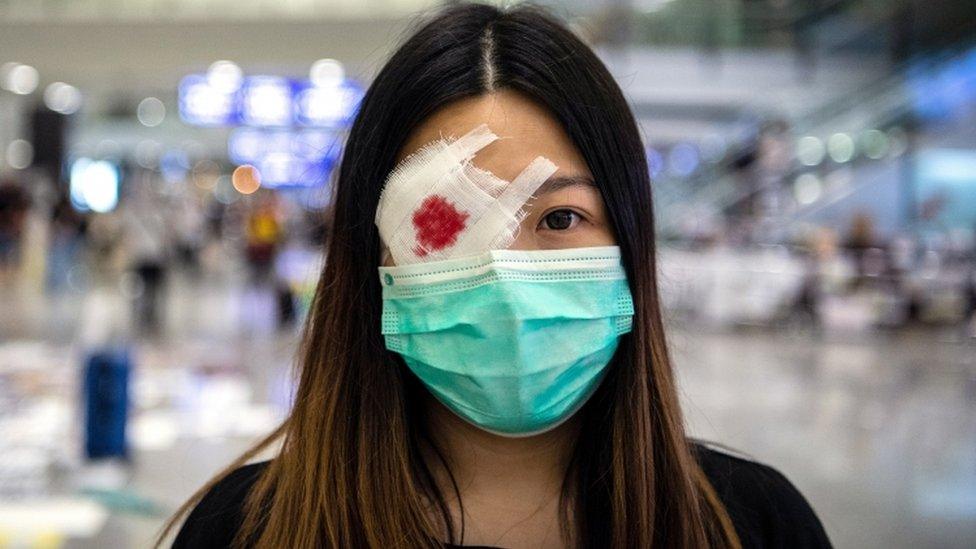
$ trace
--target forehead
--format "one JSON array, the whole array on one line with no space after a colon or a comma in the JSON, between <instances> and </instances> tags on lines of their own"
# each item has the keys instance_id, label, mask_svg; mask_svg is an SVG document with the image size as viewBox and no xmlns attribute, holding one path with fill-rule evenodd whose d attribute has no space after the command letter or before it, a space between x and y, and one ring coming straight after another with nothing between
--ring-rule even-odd
<instances>
[{"instance_id":1,"label":"forehead","mask_svg":"<svg viewBox=\"0 0 976 549\"><path fill-rule=\"evenodd\" d=\"M548 109L520 93L512 90L503 89L495 92L458 100L441 107L414 129L396 157L396 163L429 142L442 138L461 136L483 122L500 138L475 153L473 163L505 180L513 180L536 156L543 156L555 163L558 169L554 176L591 176L581 155L560 123Z\"/></svg>"}]
</instances>

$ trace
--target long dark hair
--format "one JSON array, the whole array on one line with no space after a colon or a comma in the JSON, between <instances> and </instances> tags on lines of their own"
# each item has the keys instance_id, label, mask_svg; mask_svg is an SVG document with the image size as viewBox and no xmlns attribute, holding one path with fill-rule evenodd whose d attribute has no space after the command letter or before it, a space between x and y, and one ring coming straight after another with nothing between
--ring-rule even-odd
<instances>
[{"instance_id":1,"label":"long dark hair","mask_svg":"<svg viewBox=\"0 0 976 549\"><path fill-rule=\"evenodd\" d=\"M423 455L430 442L418 407L422 389L398 356L386 350L380 332L381 290L376 277L381 243L373 221L381 188L411 130L439 108L455 100L508 88L527 95L550 109L576 144L599 186L623 254L636 311L633 331L625 336L601 386L582 410L581 429L563 488L563 538L583 547L738 547L739 543L727 514L695 460L685 434L663 329L657 289L651 191L644 149L633 114L613 78L590 48L545 9L527 4L505 10L477 3L446 7L412 34L391 57L370 86L348 137L337 178L326 261L304 330L299 362L300 380L293 410L282 426L206 485L178 511L168 528L222 477L280 439L283 447L262 473L246 501L244 523L236 541L263 547L438 547L445 541L462 543L463 525L455 525Z\"/></svg>"}]
</instances>

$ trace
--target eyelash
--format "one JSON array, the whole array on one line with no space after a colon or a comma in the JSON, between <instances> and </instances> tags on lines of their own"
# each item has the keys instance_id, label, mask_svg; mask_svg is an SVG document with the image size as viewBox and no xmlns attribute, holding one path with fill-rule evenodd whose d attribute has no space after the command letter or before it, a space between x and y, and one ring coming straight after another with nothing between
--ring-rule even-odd
<instances>
[{"instance_id":1,"label":"eyelash","mask_svg":"<svg viewBox=\"0 0 976 549\"><path fill-rule=\"evenodd\" d=\"M539 222L538 228L545 230L555 231L559 232L571 230L577 226L579 222L583 221L583 215L569 208L559 208L550 211L543 214ZM554 213L558 213L560 212L567 212L576 217L575 223L571 223L569 227L562 229L556 229L546 226L548 217Z\"/></svg>"}]
</instances>

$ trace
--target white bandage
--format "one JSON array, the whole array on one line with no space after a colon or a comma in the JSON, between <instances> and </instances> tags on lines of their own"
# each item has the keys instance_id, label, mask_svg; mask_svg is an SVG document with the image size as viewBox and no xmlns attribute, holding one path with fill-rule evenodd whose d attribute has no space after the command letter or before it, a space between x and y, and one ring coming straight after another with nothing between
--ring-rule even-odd
<instances>
[{"instance_id":1,"label":"white bandage","mask_svg":"<svg viewBox=\"0 0 976 549\"><path fill-rule=\"evenodd\" d=\"M538 156L511 182L499 178L490 172L473 165L471 161L476 152L498 138L485 124L481 124L452 142L443 138L427 144L403 160L389 175L379 200L375 221L387 251L398 265L430 261L477 254L493 249L507 248L514 240L525 213L523 207L541 185L557 170L557 166L544 157Z\"/></svg>"}]
</instances>

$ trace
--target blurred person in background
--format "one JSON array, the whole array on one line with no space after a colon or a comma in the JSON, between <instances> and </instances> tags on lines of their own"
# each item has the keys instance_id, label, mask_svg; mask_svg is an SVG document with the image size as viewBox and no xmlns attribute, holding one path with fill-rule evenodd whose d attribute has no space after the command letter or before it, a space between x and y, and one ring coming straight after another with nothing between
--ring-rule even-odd
<instances>
[{"instance_id":1,"label":"blurred person in background","mask_svg":"<svg viewBox=\"0 0 976 549\"><path fill-rule=\"evenodd\" d=\"M69 282L68 278L73 268L82 262L86 246L89 221L87 217L76 210L73 206L67 194L62 194L55 203L51 212L51 229L50 246L48 254L47 279L47 286L50 291L57 292L65 288Z\"/></svg>"},{"instance_id":2,"label":"blurred person in background","mask_svg":"<svg viewBox=\"0 0 976 549\"><path fill-rule=\"evenodd\" d=\"M212 277L225 270L228 263L227 256L225 225L227 221L227 206L216 200L211 200L201 205L203 217L202 221L200 245L197 255L201 275L205 277Z\"/></svg>"},{"instance_id":3,"label":"blurred person in background","mask_svg":"<svg viewBox=\"0 0 976 549\"><path fill-rule=\"evenodd\" d=\"M200 198L192 193L186 193L178 198L179 205L175 212L175 221L176 249L182 267L192 276L200 275L200 254L206 243L207 233L205 210Z\"/></svg>"},{"instance_id":4,"label":"blurred person in background","mask_svg":"<svg viewBox=\"0 0 976 549\"><path fill-rule=\"evenodd\" d=\"M462 4L446 8L407 39L382 69L368 91L351 130L339 171L326 260L303 336L301 376L292 411L281 426L201 488L169 521L158 542L189 512L176 537L174 547L591 547L830 547L819 518L789 480L773 468L690 439L685 433L657 295L654 228L646 158L634 117L614 79L596 55L560 21L539 7ZM466 228L467 214L443 196L424 193L440 174L480 178L497 193L491 213L531 169L555 165L516 220L514 240L494 249L489 241L474 255L443 258L451 246L488 236ZM486 128L500 137L478 153L475 167L453 156ZM280 440L284 443L271 460L244 465ZM385 223L387 208L405 211L406 220L394 227Z\"/></svg>"},{"instance_id":5,"label":"blurred person in background","mask_svg":"<svg viewBox=\"0 0 976 549\"><path fill-rule=\"evenodd\" d=\"M171 244L171 230L165 214L166 208L163 197L153 191L149 178L131 182L131 191L123 205L123 222L126 240L125 246L130 268L138 281L138 287L134 293L134 310L140 329L148 333L157 332L161 327L161 315L165 305L165 287Z\"/></svg>"},{"instance_id":6,"label":"blurred person in background","mask_svg":"<svg viewBox=\"0 0 976 549\"><path fill-rule=\"evenodd\" d=\"M31 206L31 199L27 192L19 183L12 180L0 180L0 288L13 284L20 264L21 241L27 216Z\"/></svg>"},{"instance_id":7,"label":"blurred person in background","mask_svg":"<svg viewBox=\"0 0 976 549\"><path fill-rule=\"evenodd\" d=\"M856 277L853 282L855 288L861 287L870 271L870 261L874 258L873 251L877 251L879 244L874 229L874 220L868 212L857 212L852 218L849 231L844 246L852 258L856 267Z\"/></svg>"},{"instance_id":8,"label":"blurred person in background","mask_svg":"<svg viewBox=\"0 0 976 549\"><path fill-rule=\"evenodd\" d=\"M108 212L88 214L86 237L86 263L90 265L93 282L111 284L122 273L128 268L126 254L130 251L125 248L127 243L126 232L127 228L123 213L116 210Z\"/></svg>"},{"instance_id":9,"label":"blurred person in background","mask_svg":"<svg viewBox=\"0 0 976 549\"><path fill-rule=\"evenodd\" d=\"M245 232L245 255L250 269L252 282L256 284L262 284L270 282L273 274L273 266L278 248L283 239L284 231L276 195L270 191L259 192L255 197L256 201L247 212Z\"/></svg>"}]
</instances>

